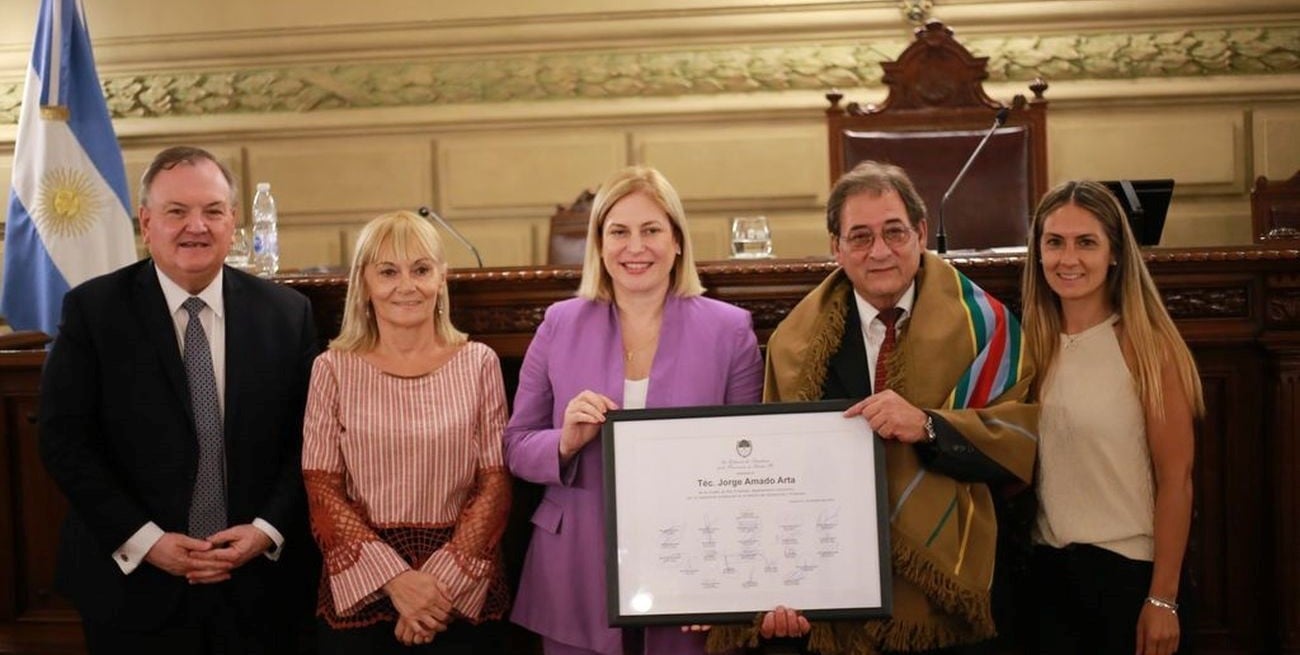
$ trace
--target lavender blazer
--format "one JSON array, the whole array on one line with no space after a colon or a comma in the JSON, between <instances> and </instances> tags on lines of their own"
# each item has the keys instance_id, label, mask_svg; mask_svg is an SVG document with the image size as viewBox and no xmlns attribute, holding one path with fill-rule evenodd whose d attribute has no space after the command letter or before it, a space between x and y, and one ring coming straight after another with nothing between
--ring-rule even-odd
<instances>
[{"instance_id":1,"label":"lavender blazer","mask_svg":"<svg viewBox=\"0 0 1300 655\"><path fill-rule=\"evenodd\" d=\"M577 647L612 655L622 654L621 631L608 626L605 593L602 445L599 437L584 446L566 466L560 467L558 451L564 408L575 395L587 389L604 394L622 406L624 381L623 348L616 307L611 303L574 299L551 305L523 361L513 414L505 433L505 460L516 477L546 486L544 497L531 519L534 527L512 616L514 622L548 638ZM665 303L657 351L651 368L646 406L657 407L758 403L763 383L762 362L748 311L704 297L682 298L670 295ZM647 652L678 653L704 652L702 636L669 628L647 629Z\"/></svg>"}]
</instances>

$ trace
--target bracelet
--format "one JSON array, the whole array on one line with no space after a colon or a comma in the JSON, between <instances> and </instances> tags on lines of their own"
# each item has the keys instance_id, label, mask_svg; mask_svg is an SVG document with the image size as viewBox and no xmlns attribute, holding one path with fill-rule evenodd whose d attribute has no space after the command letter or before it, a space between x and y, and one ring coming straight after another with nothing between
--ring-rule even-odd
<instances>
[{"instance_id":1,"label":"bracelet","mask_svg":"<svg viewBox=\"0 0 1300 655\"><path fill-rule=\"evenodd\" d=\"M924 426L925 438L922 442L932 444L937 441L937 436L934 427L933 417L927 413L927 417Z\"/></svg>"},{"instance_id":2,"label":"bracelet","mask_svg":"<svg viewBox=\"0 0 1300 655\"><path fill-rule=\"evenodd\" d=\"M1154 596L1147 596L1145 602L1156 607L1167 610L1173 614L1177 615L1178 603L1173 601L1164 599Z\"/></svg>"}]
</instances>

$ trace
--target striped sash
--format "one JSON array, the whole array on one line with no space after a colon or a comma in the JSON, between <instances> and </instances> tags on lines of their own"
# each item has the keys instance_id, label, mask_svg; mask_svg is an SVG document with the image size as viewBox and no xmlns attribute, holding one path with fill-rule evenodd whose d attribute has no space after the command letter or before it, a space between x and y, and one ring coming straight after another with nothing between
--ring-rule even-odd
<instances>
[{"instance_id":1,"label":"striped sash","mask_svg":"<svg viewBox=\"0 0 1300 655\"><path fill-rule=\"evenodd\" d=\"M944 404L947 409L981 408L1013 387L1023 375L1022 340L1021 327L1016 317L999 301L991 296L954 267L951 272L956 276L969 332L978 354L960 378Z\"/></svg>"}]
</instances>

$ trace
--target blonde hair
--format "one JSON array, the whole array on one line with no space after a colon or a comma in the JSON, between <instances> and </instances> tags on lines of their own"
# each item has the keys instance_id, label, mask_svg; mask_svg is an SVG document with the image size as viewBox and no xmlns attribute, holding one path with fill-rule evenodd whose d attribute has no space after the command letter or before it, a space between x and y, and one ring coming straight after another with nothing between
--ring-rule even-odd
<instances>
[{"instance_id":1,"label":"blonde hair","mask_svg":"<svg viewBox=\"0 0 1300 655\"><path fill-rule=\"evenodd\" d=\"M1203 416L1205 410L1201 384L1194 359L1167 311L1146 266L1119 202L1103 185L1090 181L1068 181L1048 191L1036 209L1028 244L1028 254L1022 277L1024 328L1027 351L1040 372L1049 370L1057 353L1062 325L1060 299L1048 285L1041 263L1041 242L1046 218L1062 206L1073 205L1089 212L1100 222L1110 245L1114 265L1109 268L1105 285L1111 305L1121 318L1124 336L1132 348L1135 386L1148 414L1164 419L1164 391L1161 385L1163 362L1169 359L1175 367L1179 383L1196 416ZM1036 395L1042 390L1036 381Z\"/></svg>"},{"instance_id":2,"label":"blonde hair","mask_svg":"<svg viewBox=\"0 0 1300 655\"><path fill-rule=\"evenodd\" d=\"M367 352L374 349L378 343L379 333L364 276L365 267L375 262L384 248L391 248L394 257L399 260L410 260L424 256L433 259L444 276L434 311L434 325L436 334L449 346L467 341L467 335L455 328L450 319L449 293L445 276L447 268L441 239L436 229L426 220L409 211L399 211L380 215L367 223L358 238L351 266L340 334L328 344L331 349L353 352Z\"/></svg>"},{"instance_id":3,"label":"blonde hair","mask_svg":"<svg viewBox=\"0 0 1300 655\"><path fill-rule=\"evenodd\" d=\"M582 277L577 295L590 300L613 301L612 281L601 256L604 221L615 204L627 196L640 192L655 201L663 210L670 223L674 237L681 248L681 253L676 257L670 276L670 293L682 297L698 296L704 292L694 261L692 245L683 208L677 192L662 174L654 168L642 166L632 166L617 172L600 187L594 199L588 229Z\"/></svg>"}]
</instances>

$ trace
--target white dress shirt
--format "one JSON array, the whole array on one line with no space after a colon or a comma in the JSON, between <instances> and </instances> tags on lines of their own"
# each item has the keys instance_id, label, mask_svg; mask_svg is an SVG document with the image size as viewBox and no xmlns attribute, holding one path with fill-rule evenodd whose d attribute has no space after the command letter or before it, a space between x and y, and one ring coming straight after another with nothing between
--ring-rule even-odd
<instances>
[{"instance_id":1,"label":"white dress shirt","mask_svg":"<svg viewBox=\"0 0 1300 655\"><path fill-rule=\"evenodd\" d=\"M224 270L219 270L213 281L196 295L207 305L200 311L199 318L210 347L220 410L224 419L226 391L225 386L225 327L224 302L222 290ZM138 530L114 552L113 558L124 574L129 574L135 570L156 542L164 535L164 531L155 523L150 521ZM156 272L174 325L179 349L183 356L185 346L184 337L189 321L189 313L181 306L192 295L155 267ZM257 517L252 524L266 534L273 542L273 547L264 554L273 561L278 558L284 539L281 533L268 522Z\"/></svg>"},{"instance_id":2,"label":"white dress shirt","mask_svg":"<svg viewBox=\"0 0 1300 655\"><path fill-rule=\"evenodd\" d=\"M878 319L879 311L859 294L855 288L854 295L861 322L860 326L866 348L868 369L870 382L868 389L874 389L877 358L886 334L886 328L883 322ZM916 283L913 281L895 306L903 311L896 324L897 332L910 317L916 293Z\"/></svg>"}]
</instances>

